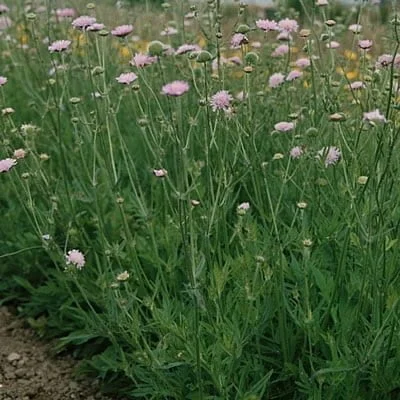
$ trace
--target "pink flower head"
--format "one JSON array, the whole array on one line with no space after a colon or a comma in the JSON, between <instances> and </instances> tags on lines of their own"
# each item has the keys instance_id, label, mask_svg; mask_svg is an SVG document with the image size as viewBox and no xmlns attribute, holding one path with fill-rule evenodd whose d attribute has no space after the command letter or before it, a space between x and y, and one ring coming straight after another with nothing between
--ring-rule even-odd
<instances>
[{"instance_id":1,"label":"pink flower head","mask_svg":"<svg viewBox=\"0 0 400 400\"><path fill-rule=\"evenodd\" d=\"M243 202L237 206L237 210L238 214L242 215L246 214L246 213L250 208L250 203L248 202Z\"/></svg>"},{"instance_id":2,"label":"pink flower head","mask_svg":"<svg viewBox=\"0 0 400 400\"><path fill-rule=\"evenodd\" d=\"M362 25L358 24L353 24L348 27L348 30L354 33L354 34L358 34L360 33L362 29Z\"/></svg>"},{"instance_id":3,"label":"pink flower head","mask_svg":"<svg viewBox=\"0 0 400 400\"><path fill-rule=\"evenodd\" d=\"M49 47L48 45L48 49L51 53L56 52L61 52L67 50L71 43L71 41L69 40L60 40L53 42Z\"/></svg>"},{"instance_id":4,"label":"pink flower head","mask_svg":"<svg viewBox=\"0 0 400 400\"><path fill-rule=\"evenodd\" d=\"M92 24L86 28L87 31L96 32L101 31L106 26L102 23L94 23Z\"/></svg>"},{"instance_id":5,"label":"pink flower head","mask_svg":"<svg viewBox=\"0 0 400 400\"><path fill-rule=\"evenodd\" d=\"M384 54L380 56L379 55L377 62L377 66L384 67L388 66L393 63L394 60L392 55L390 54Z\"/></svg>"},{"instance_id":6,"label":"pink flower head","mask_svg":"<svg viewBox=\"0 0 400 400\"><path fill-rule=\"evenodd\" d=\"M6 84L8 80L6 77L2 76L0 76L0 87Z\"/></svg>"},{"instance_id":7,"label":"pink flower head","mask_svg":"<svg viewBox=\"0 0 400 400\"><path fill-rule=\"evenodd\" d=\"M292 37L290 33L286 31L280 31L276 38L279 41L288 41L292 40Z\"/></svg>"},{"instance_id":8,"label":"pink flower head","mask_svg":"<svg viewBox=\"0 0 400 400\"><path fill-rule=\"evenodd\" d=\"M237 49L241 47L241 45L246 44L249 42L247 38L244 34L240 33L235 33L232 37L230 42L232 50L233 49Z\"/></svg>"},{"instance_id":9,"label":"pink flower head","mask_svg":"<svg viewBox=\"0 0 400 400\"><path fill-rule=\"evenodd\" d=\"M4 4L0 4L0 14L2 14L8 12L9 12L9 10L8 6Z\"/></svg>"},{"instance_id":10,"label":"pink flower head","mask_svg":"<svg viewBox=\"0 0 400 400\"><path fill-rule=\"evenodd\" d=\"M291 158L296 159L300 158L304 153L304 151L301 146L296 146L292 148L289 153L291 157Z\"/></svg>"},{"instance_id":11,"label":"pink flower head","mask_svg":"<svg viewBox=\"0 0 400 400\"><path fill-rule=\"evenodd\" d=\"M84 267L86 260L85 262L85 257L81 251L74 249L69 251L65 257L66 257L66 264L68 265L72 264L74 266L78 269L82 269Z\"/></svg>"},{"instance_id":12,"label":"pink flower head","mask_svg":"<svg viewBox=\"0 0 400 400\"><path fill-rule=\"evenodd\" d=\"M158 60L156 59L158 58L141 53L136 53L130 62L131 65L140 68L150 65Z\"/></svg>"},{"instance_id":13,"label":"pink flower head","mask_svg":"<svg viewBox=\"0 0 400 400\"><path fill-rule=\"evenodd\" d=\"M60 9L56 9L56 16L58 19L62 19L75 17L76 13L75 9L71 8L58 8Z\"/></svg>"},{"instance_id":14,"label":"pink flower head","mask_svg":"<svg viewBox=\"0 0 400 400\"><path fill-rule=\"evenodd\" d=\"M310 66L311 64L311 62L309 58L300 58L295 61L295 65L300 68L305 68Z\"/></svg>"},{"instance_id":15,"label":"pink flower head","mask_svg":"<svg viewBox=\"0 0 400 400\"><path fill-rule=\"evenodd\" d=\"M288 122L282 121L284 122L280 122L274 125L274 129L279 132L287 132L295 128L293 127L295 126L293 122Z\"/></svg>"},{"instance_id":16,"label":"pink flower head","mask_svg":"<svg viewBox=\"0 0 400 400\"><path fill-rule=\"evenodd\" d=\"M278 29L278 24L276 21L267 19L261 20L261 19L256 21L256 25L257 27L265 32L273 31L277 31L279 28Z\"/></svg>"},{"instance_id":17,"label":"pink flower head","mask_svg":"<svg viewBox=\"0 0 400 400\"><path fill-rule=\"evenodd\" d=\"M292 81L297 79L301 77L302 77L303 74L304 73L298 70L293 70L291 71L290 71L286 78L286 81Z\"/></svg>"},{"instance_id":18,"label":"pink flower head","mask_svg":"<svg viewBox=\"0 0 400 400\"><path fill-rule=\"evenodd\" d=\"M188 91L189 89L189 84L185 81L178 80L167 84L162 87L162 94L169 96L177 97L182 95Z\"/></svg>"},{"instance_id":19,"label":"pink flower head","mask_svg":"<svg viewBox=\"0 0 400 400\"><path fill-rule=\"evenodd\" d=\"M163 169L154 169L153 172L154 176L160 178L162 178L166 177L168 173L167 170Z\"/></svg>"},{"instance_id":20,"label":"pink flower head","mask_svg":"<svg viewBox=\"0 0 400 400\"><path fill-rule=\"evenodd\" d=\"M330 49L336 49L340 47L340 43L336 41L330 41L330 42L326 44L326 47Z\"/></svg>"},{"instance_id":21,"label":"pink flower head","mask_svg":"<svg viewBox=\"0 0 400 400\"><path fill-rule=\"evenodd\" d=\"M325 147L318 151L318 155L317 156L318 158L325 157L325 166L328 167L329 165L333 165L337 163L340 159L341 157L341 153L340 149L334 146L329 146L331 147Z\"/></svg>"},{"instance_id":22,"label":"pink flower head","mask_svg":"<svg viewBox=\"0 0 400 400\"><path fill-rule=\"evenodd\" d=\"M13 25L13 22L9 17L5 16L0 16L0 32L7 29Z\"/></svg>"},{"instance_id":23,"label":"pink flower head","mask_svg":"<svg viewBox=\"0 0 400 400\"><path fill-rule=\"evenodd\" d=\"M72 21L72 26L77 29L84 30L85 30L90 26L95 23L96 23L96 18L88 16L80 16Z\"/></svg>"},{"instance_id":24,"label":"pink flower head","mask_svg":"<svg viewBox=\"0 0 400 400\"><path fill-rule=\"evenodd\" d=\"M274 57L278 57L287 54L289 51L289 47L287 44L283 44L279 46L270 54Z\"/></svg>"},{"instance_id":25,"label":"pink flower head","mask_svg":"<svg viewBox=\"0 0 400 400\"><path fill-rule=\"evenodd\" d=\"M242 61L239 56L231 56L233 57L229 57L227 60L228 63L231 63L239 66L242 65Z\"/></svg>"},{"instance_id":26,"label":"pink flower head","mask_svg":"<svg viewBox=\"0 0 400 400\"><path fill-rule=\"evenodd\" d=\"M349 84L349 88L352 90L359 90L365 88L366 88L366 86L364 82L360 81L355 81Z\"/></svg>"},{"instance_id":27,"label":"pink flower head","mask_svg":"<svg viewBox=\"0 0 400 400\"><path fill-rule=\"evenodd\" d=\"M179 46L177 50L175 51L175 55L180 55L185 54L189 52L193 52L200 51L201 49L201 47L199 45L195 44L184 44L180 46Z\"/></svg>"},{"instance_id":28,"label":"pink flower head","mask_svg":"<svg viewBox=\"0 0 400 400\"><path fill-rule=\"evenodd\" d=\"M138 78L136 74L132 72L127 72L129 73L123 73L119 75L116 79L119 83L123 84L128 85L135 81Z\"/></svg>"},{"instance_id":29,"label":"pink flower head","mask_svg":"<svg viewBox=\"0 0 400 400\"><path fill-rule=\"evenodd\" d=\"M20 148L15 150L14 149L13 157L16 159L21 159L25 157L26 155L26 151L24 149Z\"/></svg>"},{"instance_id":30,"label":"pink flower head","mask_svg":"<svg viewBox=\"0 0 400 400\"><path fill-rule=\"evenodd\" d=\"M271 75L269 79L269 87L271 88L275 88L281 85L285 80L285 76L281 73L275 73Z\"/></svg>"},{"instance_id":31,"label":"pink flower head","mask_svg":"<svg viewBox=\"0 0 400 400\"><path fill-rule=\"evenodd\" d=\"M170 27L168 27L164 29L160 34L162 36L170 36L174 35L178 33L178 30L176 28Z\"/></svg>"},{"instance_id":32,"label":"pink flower head","mask_svg":"<svg viewBox=\"0 0 400 400\"><path fill-rule=\"evenodd\" d=\"M297 32L299 26L296 20L295 20L287 18L284 19L279 21L278 24L278 29L281 31L287 32L288 33Z\"/></svg>"},{"instance_id":33,"label":"pink flower head","mask_svg":"<svg viewBox=\"0 0 400 400\"><path fill-rule=\"evenodd\" d=\"M368 50L372 47L373 43L373 41L371 40L359 40L358 43L359 48L361 48L363 50Z\"/></svg>"},{"instance_id":34,"label":"pink flower head","mask_svg":"<svg viewBox=\"0 0 400 400\"><path fill-rule=\"evenodd\" d=\"M367 112L363 113L363 120L367 122L386 122L386 119L384 115L377 109L370 112Z\"/></svg>"},{"instance_id":35,"label":"pink flower head","mask_svg":"<svg viewBox=\"0 0 400 400\"><path fill-rule=\"evenodd\" d=\"M233 99L233 98L229 92L225 90L222 90L217 92L211 97L210 102L211 107L214 112L218 110L223 110L225 111L229 109L230 105L230 103Z\"/></svg>"},{"instance_id":36,"label":"pink flower head","mask_svg":"<svg viewBox=\"0 0 400 400\"><path fill-rule=\"evenodd\" d=\"M9 158L5 158L7 159L0 160L0 173L7 172L18 163L17 162L15 159Z\"/></svg>"},{"instance_id":37,"label":"pink flower head","mask_svg":"<svg viewBox=\"0 0 400 400\"><path fill-rule=\"evenodd\" d=\"M111 31L111 33L113 36L120 37L124 37L130 34L133 30L133 26L131 25L120 25L122 26L118 26Z\"/></svg>"}]
</instances>

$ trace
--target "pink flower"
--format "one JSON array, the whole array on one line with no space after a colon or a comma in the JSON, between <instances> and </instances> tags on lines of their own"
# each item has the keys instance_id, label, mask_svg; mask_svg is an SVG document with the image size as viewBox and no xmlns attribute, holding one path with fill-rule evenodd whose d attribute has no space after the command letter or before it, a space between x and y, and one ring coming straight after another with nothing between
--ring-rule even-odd
<instances>
[{"instance_id":1,"label":"pink flower","mask_svg":"<svg viewBox=\"0 0 400 400\"><path fill-rule=\"evenodd\" d=\"M154 168L153 173L156 177L161 178L166 177L168 173L167 170L163 169L155 169Z\"/></svg>"},{"instance_id":2,"label":"pink flower","mask_svg":"<svg viewBox=\"0 0 400 400\"><path fill-rule=\"evenodd\" d=\"M5 16L0 16L0 32L7 29L13 25L13 22L9 17Z\"/></svg>"},{"instance_id":3,"label":"pink flower","mask_svg":"<svg viewBox=\"0 0 400 400\"><path fill-rule=\"evenodd\" d=\"M250 203L248 202L243 202L237 206L237 213L240 215L244 215L250 208Z\"/></svg>"},{"instance_id":4,"label":"pink flower","mask_svg":"<svg viewBox=\"0 0 400 400\"><path fill-rule=\"evenodd\" d=\"M357 90L362 89L366 87L365 83L361 81L355 81L349 84L349 88L352 90Z\"/></svg>"},{"instance_id":5,"label":"pink flower","mask_svg":"<svg viewBox=\"0 0 400 400\"><path fill-rule=\"evenodd\" d=\"M132 72L127 72L129 73L123 73L119 75L116 79L119 83L128 85L135 81L138 78L136 74Z\"/></svg>"},{"instance_id":6,"label":"pink flower","mask_svg":"<svg viewBox=\"0 0 400 400\"><path fill-rule=\"evenodd\" d=\"M328 167L329 165L333 165L337 163L340 160L341 156L341 152L339 148L332 146L328 147L325 147L318 151L318 153L317 157L319 158L324 156L325 158L325 166Z\"/></svg>"},{"instance_id":7,"label":"pink flower","mask_svg":"<svg viewBox=\"0 0 400 400\"><path fill-rule=\"evenodd\" d=\"M269 79L269 87L271 88L275 88L281 85L285 80L285 76L281 73L275 73L271 75Z\"/></svg>"},{"instance_id":8,"label":"pink flower","mask_svg":"<svg viewBox=\"0 0 400 400\"><path fill-rule=\"evenodd\" d=\"M80 16L72 21L72 26L77 29L84 30L88 28L91 25L95 23L96 23L96 18L88 16Z\"/></svg>"},{"instance_id":9,"label":"pink flower","mask_svg":"<svg viewBox=\"0 0 400 400\"><path fill-rule=\"evenodd\" d=\"M75 16L76 14L75 9L71 8L58 8L60 9L56 9L56 15L58 19L71 18Z\"/></svg>"},{"instance_id":10,"label":"pink flower","mask_svg":"<svg viewBox=\"0 0 400 400\"><path fill-rule=\"evenodd\" d=\"M329 0L317 0L316 3L317 6L327 6L329 4L328 1Z\"/></svg>"},{"instance_id":11,"label":"pink flower","mask_svg":"<svg viewBox=\"0 0 400 400\"><path fill-rule=\"evenodd\" d=\"M15 159L9 158L5 158L7 159L0 160L0 173L7 172L18 163L17 162Z\"/></svg>"},{"instance_id":12,"label":"pink flower","mask_svg":"<svg viewBox=\"0 0 400 400\"><path fill-rule=\"evenodd\" d=\"M9 12L9 10L8 6L4 4L0 4L0 14L2 14L8 12Z\"/></svg>"},{"instance_id":13,"label":"pink flower","mask_svg":"<svg viewBox=\"0 0 400 400\"><path fill-rule=\"evenodd\" d=\"M6 77L0 76L0 87L6 84L8 80Z\"/></svg>"},{"instance_id":14,"label":"pink flower","mask_svg":"<svg viewBox=\"0 0 400 400\"><path fill-rule=\"evenodd\" d=\"M276 21L267 19L261 20L261 19L256 21L256 25L257 27L265 32L273 31L277 31L278 29L278 24Z\"/></svg>"},{"instance_id":15,"label":"pink flower","mask_svg":"<svg viewBox=\"0 0 400 400\"><path fill-rule=\"evenodd\" d=\"M377 109L370 112L367 112L363 113L363 120L367 122L386 122L386 119L384 115Z\"/></svg>"},{"instance_id":16,"label":"pink flower","mask_svg":"<svg viewBox=\"0 0 400 400\"><path fill-rule=\"evenodd\" d=\"M240 33L235 33L232 37L230 42L231 46L232 49L236 49L240 48L241 45L249 43L247 38L244 34Z\"/></svg>"},{"instance_id":17,"label":"pink flower","mask_svg":"<svg viewBox=\"0 0 400 400\"><path fill-rule=\"evenodd\" d=\"M242 59L241 61L240 57L236 56L232 56L227 59L228 60L226 61L239 66L242 65Z\"/></svg>"},{"instance_id":18,"label":"pink flower","mask_svg":"<svg viewBox=\"0 0 400 400\"><path fill-rule=\"evenodd\" d=\"M201 49L202 48L198 45L194 44L184 44L180 46L179 46L177 50L175 51L175 55L181 55L190 52L200 51Z\"/></svg>"},{"instance_id":19,"label":"pink flower","mask_svg":"<svg viewBox=\"0 0 400 400\"><path fill-rule=\"evenodd\" d=\"M276 38L279 41L288 41L292 40L292 37L289 32L283 31L279 33Z\"/></svg>"},{"instance_id":20,"label":"pink flower","mask_svg":"<svg viewBox=\"0 0 400 400\"><path fill-rule=\"evenodd\" d=\"M295 124L291 122L287 122L283 121L284 122L280 122L274 125L274 129L279 132L287 132L293 129L294 129Z\"/></svg>"},{"instance_id":21,"label":"pink flower","mask_svg":"<svg viewBox=\"0 0 400 400\"><path fill-rule=\"evenodd\" d=\"M178 30L176 28L170 27L168 27L164 29L160 34L162 36L170 36L174 35L178 33Z\"/></svg>"},{"instance_id":22,"label":"pink flower","mask_svg":"<svg viewBox=\"0 0 400 400\"><path fill-rule=\"evenodd\" d=\"M362 29L362 25L358 24L353 24L349 26L348 29L349 30L355 34L359 34L360 33Z\"/></svg>"},{"instance_id":23,"label":"pink flower","mask_svg":"<svg viewBox=\"0 0 400 400\"><path fill-rule=\"evenodd\" d=\"M291 71L290 71L286 78L286 81L292 81L297 79L301 77L302 77L303 74L304 73L298 70L293 70Z\"/></svg>"},{"instance_id":24,"label":"pink flower","mask_svg":"<svg viewBox=\"0 0 400 400\"><path fill-rule=\"evenodd\" d=\"M60 40L53 42L49 47L48 45L48 49L51 53L56 52L61 52L67 50L71 43L71 41L69 40Z\"/></svg>"},{"instance_id":25,"label":"pink flower","mask_svg":"<svg viewBox=\"0 0 400 400\"><path fill-rule=\"evenodd\" d=\"M368 50L372 47L373 43L373 41L371 40L360 40L358 41L358 45L361 49L366 50Z\"/></svg>"},{"instance_id":26,"label":"pink flower","mask_svg":"<svg viewBox=\"0 0 400 400\"><path fill-rule=\"evenodd\" d=\"M120 25L122 26L118 26L111 31L111 34L114 36L120 37L124 37L130 34L133 30L133 26L131 25Z\"/></svg>"},{"instance_id":27,"label":"pink flower","mask_svg":"<svg viewBox=\"0 0 400 400\"><path fill-rule=\"evenodd\" d=\"M136 53L130 62L131 65L140 68L144 67L153 63L157 61L157 58L141 53Z\"/></svg>"},{"instance_id":28,"label":"pink flower","mask_svg":"<svg viewBox=\"0 0 400 400\"><path fill-rule=\"evenodd\" d=\"M309 58L299 58L299 59L295 61L295 65L300 68L305 68L310 66L311 64L311 62Z\"/></svg>"},{"instance_id":29,"label":"pink flower","mask_svg":"<svg viewBox=\"0 0 400 400\"><path fill-rule=\"evenodd\" d=\"M385 67L393 63L393 56L390 54L384 54L380 56L379 55L377 62L377 66Z\"/></svg>"},{"instance_id":30,"label":"pink flower","mask_svg":"<svg viewBox=\"0 0 400 400\"><path fill-rule=\"evenodd\" d=\"M233 99L233 98L229 92L225 90L221 90L216 93L211 97L210 102L211 107L214 112L218 110L223 110L225 111L229 109L230 105L230 103Z\"/></svg>"},{"instance_id":31,"label":"pink flower","mask_svg":"<svg viewBox=\"0 0 400 400\"><path fill-rule=\"evenodd\" d=\"M289 153L291 157L291 158L296 159L300 158L304 153L303 148L299 146L296 146L292 148Z\"/></svg>"},{"instance_id":32,"label":"pink flower","mask_svg":"<svg viewBox=\"0 0 400 400\"><path fill-rule=\"evenodd\" d=\"M272 52L271 56L276 57L284 55L288 53L289 51L289 46L287 44L283 44L279 46Z\"/></svg>"},{"instance_id":33,"label":"pink flower","mask_svg":"<svg viewBox=\"0 0 400 400\"><path fill-rule=\"evenodd\" d=\"M26 151L23 149L22 148L14 150L13 157L16 159L20 159L25 157L26 155Z\"/></svg>"},{"instance_id":34,"label":"pink flower","mask_svg":"<svg viewBox=\"0 0 400 400\"><path fill-rule=\"evenodd\" d=\"M66 257L66 264L68 265L72 264L74 266L78 269L82 269L84 266L86 261L84 256L82 252L78 250L74 249L69 251L65 257Z\"/></svg>"},{"instance_id":35,"label":"pink flower","mask_svg":"<svg viewBox=\"0 0 400 400\"><path fill-rule=\"evenodd\" d=\"M340 47L340 43L336 41L331 41L325 45L327 46L325 47L332 49L336 49Z\"/></svg>"},{"instance_id":36,"label":"pink flower","mask_svg":"<svg viewBox=\"0 0 400 400\"><path fill-rule=\"evenodd\" d=\"M278 29L281 31L287 32L288 33L297 32L299 26L296 20L295 20L287 18L284 19L279 21L278 24Z\"/></svg>"},{"instance_id":37,"label":"pink flower","mask_svg":"<svg viewBox=\"0 0 400 400\"><path fill-rule=\"evenodd\" d=\"M102 23L94 23L92 24L86 28L87 31L96 32L101 31L106 26Z\"/></svg>"},{"instance_id":38,"label":"pink flower","mask_svg":"<svg viewBox=\"0 0 400 400\"><path fill-rule=\"evenodd\" d=\"M189 89L189 85L187 82L178 80L167 84L162 87L162 94L175 97L180 96L187 92Z\"/></svg>"}]
</instances>

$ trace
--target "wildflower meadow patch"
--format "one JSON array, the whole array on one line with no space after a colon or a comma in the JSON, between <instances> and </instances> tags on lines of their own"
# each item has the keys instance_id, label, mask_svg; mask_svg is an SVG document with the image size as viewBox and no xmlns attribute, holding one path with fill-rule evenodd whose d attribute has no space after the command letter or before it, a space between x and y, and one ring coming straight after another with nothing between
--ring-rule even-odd
<instances>
[{"instance_id":1,"label":"wildflower meadow patch","mask_svg":"<svg viewBox=\"0 0 400 400\"><path fill-rule=\"evenodd\" d=\"M361 1L345 8L331 0L302 2L302 13L281 4L270 10L212 0L194 3L172 0L167 3L136 2L10 1L0 6L0 172L2 223L0 227L0 303L13 302L41 336L57 339L56 351L70 353L80 360L79 372L100 378L106 392L132 399L400 399L399 137L400 131L400 11L397 2Z\"/></svg>"}]
</instances>

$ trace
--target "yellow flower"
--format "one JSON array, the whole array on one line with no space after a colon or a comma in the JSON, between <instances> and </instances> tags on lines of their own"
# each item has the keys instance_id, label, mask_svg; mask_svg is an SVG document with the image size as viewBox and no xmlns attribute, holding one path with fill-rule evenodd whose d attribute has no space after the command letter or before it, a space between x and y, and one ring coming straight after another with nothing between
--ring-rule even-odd
<instances>
[{"instance_id":1,"label":"yellow flower","mask_svg":"<svg viewBox=\"0 0 400 400\"><path fill-rule=\"evenodd\" d=\"M344 52L344 56L347 60L352 61L356 61L358 58L358 56L356 52L349 50L345 50Z\"/></svg>"},{"instance_id":2,"label":"yellow flower","mask_svg":"<svg viewBox=\"0 0 400 400\"><path fill-rule=\"evenodd\" d=\"M119 54L120 58L125 59L130 59L131 57L131 51L128 46L123 46L119 48Z\"/></svg>"},{"instance_id":3,"label":"yellow flower","mask_svg":"<svg viewBox=\"0 0 400 400\"><path fill-rule=\"evenodd\" d=\"M352 80L358 77L358 71L356 70L352 70L354 71L350 71L346 73L346 77L348 80Z\"/></svg>"}]
</instances>

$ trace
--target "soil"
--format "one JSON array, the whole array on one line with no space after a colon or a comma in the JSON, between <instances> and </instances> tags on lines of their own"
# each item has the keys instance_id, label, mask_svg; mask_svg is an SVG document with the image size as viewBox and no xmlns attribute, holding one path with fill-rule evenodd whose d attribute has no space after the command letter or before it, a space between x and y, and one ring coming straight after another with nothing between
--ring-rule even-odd
<instances>
[{"instance_id":1,"label":"soil","mask_svg":"<svg viewBox=\"0 0 400 400\"><path fill-rule=\"evenodd\" d=\"M79 400L111 400L100 393L98 382L86 379L78 380L73 375L74 367L77 361L70 357L56 357L50 354L51 345L40 341L32 330L24 326L24 322L17 318L5 307L0 307L0 400L66 400L70 399Z\"/></svg>"}]
</instances>

